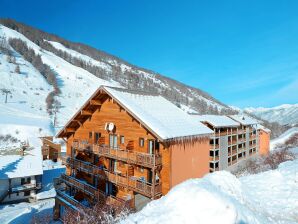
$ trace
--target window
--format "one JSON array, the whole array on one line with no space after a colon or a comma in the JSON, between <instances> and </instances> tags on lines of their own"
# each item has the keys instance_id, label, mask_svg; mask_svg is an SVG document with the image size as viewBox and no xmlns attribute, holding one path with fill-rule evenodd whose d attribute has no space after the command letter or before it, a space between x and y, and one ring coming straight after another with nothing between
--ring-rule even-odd
<instances>
[{"instance_id":1,"label":"window","mask_svg":"<svg viewBox=\"0 0 298 224\"><path fill-rule=\"evenodd\" d=\"M98 142L101 136L101 133L97 133L96 131L95 136L95 140L94 138L95 142L95 143L99 143Z\"/></svg>"},{"instance_id":2,"label":"window","mask_svg":"<svg viewBox=\"0 0 298 224\"><path fill-rule=\"evenodd\" d=\"M120 144L124 144L125 143L125 139L124 136L120 136Z\"/></svg>"},{"instance_id":3,"label":"window","mask_svg":"<svg viewBox=\"0 0 298 224\"><path fill-rule=\"evenodd\" d=\"M144 147L144 138L140 138L139 141L139 145L140 147Z\"/></svg>"},{"instance_id":4,"label":"window","mask_svg":"<svg viewBox=\"0 0 298 224\"><path fill-rule=\"evenodd\" d=\"M24 196L30 196L30 191L25 191L24 194Z\"/></svg>"},{"instance_id":5,"label":"window","mask_svg":"<svg viewBox=\"0 0 298 224\"><path fill-rule=\"evenodd\" d=\"M117 149L118 147L118 139L117 135L114 135L110 134L109 137L109 144L110 148Z\"/></svg>"},{"instance_id":6,"label":"window","mask_svg":"<svg viewBox=\"0 0 298 224\"><path fill-rule=\"evenodd\" d=\"M92 139L92 132L89 132L89 139Z\"/></svg>"},{"instance_id":7,"label":"window","mask_svg":"<svg viewBox=\"0 0 298 224\"><path fill-rule=\"evenodd\" d=\"M154 154L154 140L148 140L148 150L149 154Z\"/></svg>"}]
</instances>

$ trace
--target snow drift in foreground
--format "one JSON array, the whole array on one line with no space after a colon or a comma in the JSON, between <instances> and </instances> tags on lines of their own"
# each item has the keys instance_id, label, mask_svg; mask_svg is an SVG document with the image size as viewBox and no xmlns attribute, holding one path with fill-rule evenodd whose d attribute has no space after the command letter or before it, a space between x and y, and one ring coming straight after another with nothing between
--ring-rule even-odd
<instances>
[{"instance_id":1,"label":"snow drift in foreground","mask_svg":"<svg viewBox=\"0 0 298 224\"><path fill-rule=\"evenodd\" d=\"M258 223L298 223L298 160L282 163L278 169L269 171L263 173L237 178L229 172L223 171L212 173L200 179L191 179L175 187L165 196L158 200L151 202L139 212L131 215L120 223L131 224L133 223L144 224L164 223L162 224L185 223L189 224L196 223L217 223L229 224L242 223L247 223L251 224Z\"/></svg>"}]
</instances>

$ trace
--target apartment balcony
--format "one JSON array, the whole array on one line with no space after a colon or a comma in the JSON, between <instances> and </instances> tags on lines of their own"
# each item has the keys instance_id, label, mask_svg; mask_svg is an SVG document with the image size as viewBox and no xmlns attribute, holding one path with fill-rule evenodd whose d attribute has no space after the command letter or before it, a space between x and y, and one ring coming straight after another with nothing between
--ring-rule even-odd
<instances>
[{"instance_id":1,"label":"apartment balcony","mask_svg":"<svg viewBox=\"0 0 298 224\"><path fill-rule=\"evenodd\" d=\"M249 148L251 149L256 147L258 145L254 144L250 144Z\"/></svg>"},{"instance_id":2,"label":"apartment balcony","mask_svg":"<svg viewBox=\"0 0 298 224\"><path fill-rule=\"evenodd\" d=\"M141 180L140 181L138 177L124 175L120 173L110 171L99 167L90 163L76 159L68 157L69 158L63 158L62 160L65 165L69 165L71 167L82 171L95 176L106 181L125 187L131 190L139 193L151 198L153 197L153 198L161 195L162 193L161 183L157 183L154 185L145 181Z\"/></svg>"},{"instance_id":3,"label":"apartment balcony","mask_svg":"<svg viewBox=\"0 0 298 224\"><path fill-rule=\"evenodd\" d=\"M251 134L250 137L250 139L255 139L256 138L256 134Z\"/></svg>"},{"instance_id":4,"label":"apartment balcony","mask_svg":"<svg viewBox=\"0 0 298 224\"><path fill-rule=\"evenodd\" d=\"M93 200L94 203L101 200L105 200L107 205L114 206L118 206L119 205L124 206L128 206L132 205L131 200L124 200L120 198L115 197L111 195L107 195L103 192L91 185L84 181L74 178L76 177L69 176L62 174L60 178L57 178L54 182L56 190L60 191L62 198L69 202L76 207L81 206L83 206L83 204L77 201L72 197L68 195L65 191L61 191L59 186L63 183L68 186L70 186L79 190L86 195L90 196Z\"/></svg>"},{"instance_id":5,"label":"apartment balcony","mask_svg":"<svg viewBox=\"0 0 298 224\"><path fill-rule=\"evenodd\" d=\"M86 207L86 206L75 199L74 198L74 197L69 195L65 190L57 189L56 190L56 198L58 198L58 200L64 204L68 205L72 205L67 207L69 207L74 210L79 210L79 208Z\"/></svg>"},{"instance_id":6,"label":"apartment balcony","mask_svg":"<svg viewBox=\"0 0 298 224\"><path fill-rule=\"evenodd\" d=\"M209 170L213 171L211 172L219 171L219 167L215 168L209 168Z\"/></svg>"},{"instance_id":7,"label":"apartment balcony","mask_svg":"<svg viewBox=\"0 0 298 224\"><path fill-rule=\"evenodd\" d=\"M213 150L219 149L219 144L210 144L210 149Z\"/></svg>"},{"instance_id":8,"label":"apartment balcony","mask_svg":"<svg viewBox=\"0 0 298 224\"><path fill-rule=\"evenodd\" d=\"M246 142L246 138L238 138L238 144L243 143L245 143Z\"/></svg>"},{"instance_id":9,"label":"apartment balcony","mask_svg":"<svg viewBox=\"0 0 298 224\"><path fill-rule=\"evenodd\" d=\"M78 150L86 150L91 151L95 154L106 157L114 159L123 161L127 163L134 164L146 167L152 168L156 166L162 165L162 159L160 155L155 155L147 153L131 151L118 148L117 149L111 148L110 147L105 145L89 144L84 144L80 142L74 142L72 146Z\"/></svg>"},{"instance_id":10,"label":"apartment balcony","mask_svg":"<svg viewBox=\"0 0 298 224\"><path fill-rule=\"evenodd\" d=\"M25 191L40 189L41 188L41 184L39 182L38 184L34 183L30 183L21 185L18 186L12 187L10 191L11 193L15 193Z\"/></svg>"},{"instance_id":11,"label":"apartment balcony","mask_svg":"<svg viewBox=\"0 0 298 224\"><path fill-rule=\"evenodd\" d=\"M230 141L229 140L228 145L232 145L237 144L237 139L235 139Z\"/></svg>"},{"instance_id":12,"label":"apartment balcony","mask_svg":"<svg viewBox=\"0 0 298 224\"><path fill-rule=\"evenodd\" d=\"M226 131L222 132L218 132L214 133L215 138L216 137L228 135L228 132Z\"/></svg>"},{"instance_id":13,"label":"apartment balcony","mask_svg":"<svg viewBox=\"0 0 298 224\"><path fill-rule=\"evenodd\" d=\"M238 148L238 153L243 152L247 149L244 147L242 148Z\"/></svg>"},{"instance_id":14,"label":"apartment balcony","mask_svg":"<svg viewBox=\"0 0 298 224\"><path fill-rule=\"evenodd\" d=\"M210 159L208 160L213 161L219 161L219 156L214 156L216 157L210 156Z\"/></svg>"}]
</instances>

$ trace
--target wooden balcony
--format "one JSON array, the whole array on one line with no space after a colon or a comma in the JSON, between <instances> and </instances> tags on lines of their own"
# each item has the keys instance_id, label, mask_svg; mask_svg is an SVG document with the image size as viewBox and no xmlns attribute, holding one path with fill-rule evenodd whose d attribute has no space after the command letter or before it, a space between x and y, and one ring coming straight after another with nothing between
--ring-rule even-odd
<instances>
[{"instance_id":1,"label":"wooden balcony","mask_svg":"<svg viewBox=\"0 0 298 224\"><path fill-rule=\"evenodd\" d=\"M92 198L93 198L94 203L101 200L105 200L108 205L112 206L116 205L117 206L121 205L122 206L130 206L131 204L131 200L124 200L111 195L107 195L103 192L91 185L84 181L74 178L76 177L69 176L62 174L60 178L58 178L55 182L55 188L59 190L59 187L56 187L62 184L63 183L69 186L73 187L79 190L83 193L90 196ZM74 203L71 204L75 205ZM71 198L67 199L70 200L70 199Z\"/></svg>"},{"instance_id":2,"label":"wooden balcony","mask_svg":"<svg viewBox=\"0 0 298 224\"><path fill-rule=\"evenodd\" d=\"M83 171L87 173L95 176L99 178L127 188L131 190L139 193L151 198L154 198L161 195L162 194L161 190L161 183L156 183L154 187L151 183L150 183L143 181L141 181L137 178L133 176L122 175L122 174L103 169L97 166L90 163L69 157L67 158L63 158L62 160L65 165L68 165L73 168Z\"/></svg>"},{"instance_id":3,"label":"wooden balcony","mask_svg":"<svg viewBox=\"0 0 298 224\"><path fill-rule=\"evenodd\" d=\"M59 201L66 205L69 204L73 205L68 207L72 208L71 209L75 210L79 210L79 208L84 207L86 207L83 204L78 201L74 199L75 198L71 196L64 191L60 189L56 189L56 194Z\"/></svg>"},{"instance_id":4,"label":"wooden balcony","mask_svg":"<svg viewBox=\"0 0 298 224\"><path fill-rule=\"evenodd\" d=\"M106 145L88 144L84 144L80 142L74 142L72 146L78 150L86 150L91 151L95 154L106 157L114 159L123 161L127 163L134 164L146 167L152 168L156 166L162 165L162 159L160 155L155 155L147 153L131 151L118 148L116 149L110 148L110 147Z\"/></svg>"}]
</instances>

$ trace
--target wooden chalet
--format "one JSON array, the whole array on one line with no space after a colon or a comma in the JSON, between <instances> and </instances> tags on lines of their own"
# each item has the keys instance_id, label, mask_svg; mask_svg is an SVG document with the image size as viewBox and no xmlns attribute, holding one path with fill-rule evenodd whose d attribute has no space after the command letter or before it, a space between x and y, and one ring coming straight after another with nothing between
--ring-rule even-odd
<instances>
[{"instance_id":1,"label":"wooden chalet","mask_svg":"<svg viewBox=\"0 0 298 224\"><path fill-rule=\"evenodd\" d=\"M191 178L200 177L209 172L209 139L213 131L204 125L193 122L192 118L178 107L159 95L113 87L101 86L60 131L56 136L65 140L67 144L67 157L62 160L67 165L67 173L54 181L57 192L55 208L55 218L61 217L65 207L75 209L79 206L91 206L102 198L110 205L126 205L138 209L151 200L156 199L167 193L172 187L185 180Z\"/></svg>"}]
</instances>

